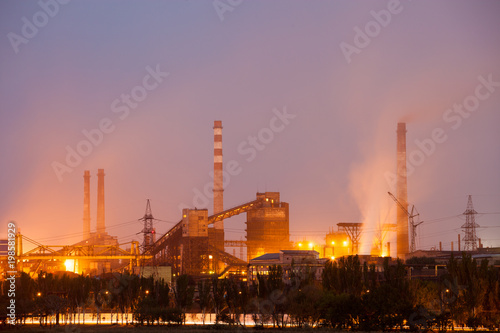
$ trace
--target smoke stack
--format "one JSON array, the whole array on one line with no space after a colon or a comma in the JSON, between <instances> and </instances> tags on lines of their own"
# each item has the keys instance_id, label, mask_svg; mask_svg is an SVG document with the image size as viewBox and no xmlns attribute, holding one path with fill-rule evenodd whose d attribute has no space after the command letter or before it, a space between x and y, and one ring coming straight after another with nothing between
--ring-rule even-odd
<instances>
[{"instance_id":1,"label":"smoke stack","mask_svg":"<svg viewBox=\"0 0 500 333\"><path fill-rule=\"evenodd\" d=\"M407 178L406 155L406 123L398 123L397 128L397 189L396 191L398 200L405 209L408 210L407 187ZM409 242L408 219L407 213L398 205L397 210L397 257L404 258L409 252Z\"/></svg>"},{"instance_id":2,"label":"smoke stack","mask_svg":"<svg viewBox=\"0 0 500 333\"><path fill-rule=\"evenodd\" d=\"M223 165L222 142L222 121L214 121L214 178L213 195L214 193L213 202L213 213L216 214L223 211ZM219 221L214 223L215 234L216 236L215 240L217 248L224 250L224 226L223 221Z\"/></svg>"},{"instance_id":3,"label":"smoke stack","mask_svg":"<svg viewBox=\"0 0 500 333\"><path fill-rule=\"evenodd\" d=\"M458 235L458 250L460 253L461 249L461 237L459 233Z\"/></svg>"},{"instance_id":4,"label":"smoke stack","mask_svg":"<svg viewBox=\"0 0 500 333\"><path fill-rule=\"evenodd\" d=\"M97 206L97 234L104 234L105 232L105 212L104 189L104 169L98 169L98 183Z\"/></svg>"},{"instance_id":5,"label":"smoke stack","mask_svg":"<svg viewBox=\"0 0 500 333\"><path fill-rule=\"evenodd\" d=\"M83 240L90 238L90 171L85 169L84 174L84 199L83 222Z\"/></svg>"}]
</instances>

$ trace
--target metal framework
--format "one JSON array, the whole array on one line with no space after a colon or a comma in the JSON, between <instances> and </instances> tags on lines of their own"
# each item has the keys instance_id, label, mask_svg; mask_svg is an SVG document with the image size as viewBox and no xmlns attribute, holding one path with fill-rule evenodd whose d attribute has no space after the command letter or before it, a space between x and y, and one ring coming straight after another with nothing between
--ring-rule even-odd
<instances>
[{"instance_id":1,"label":"metal framework","mask_svg":"<svg viewBox=\"0 0 500 333\"><path fill-rule=\"evenodd\" d=\"M153 225L153 221L154 219L152 213L149 199L147 199L146 209L145 214L139 221L143 221L144 226L142 231L143 235L143 241L142 245L143 251L144 252L152 246L154 242L153 241L153 231L154 233Z\"/></svg>"},{"instance_id":2,"label":"metal framework","mask_svg":"<svg viewBox=\"0 0 500 333\"><path fill-rule=\"evenodd\" d=\"M474 209L471 195L468 196L467 210L463 213L466 217L466 223L462 227L465 234L464 241L465 242L464 249L466 251L473 251L477 250L477 243L478 239L476 235L476 230L479 226L475 221L475 215L478 213Z\"/></svg>"},{"instance_id":3,"label":"metal framework","mask_svg":"<svg viewBox=\"0 0 500 333\"><path fill-rule=\"evenodd\" d=\"M69 259L78 260L90 261L94 262L116 260L128 260L128 263L124 264L119 270L132 270L132 267L139 264L143 260L148 260L153 257L140 254L138 242L132 241L130 252L123 250L118 244L112 245L88 245L84 244L72 245L44 245L37 242L28 237L18 233L16 236L18 245L23 241L27 241L37 246L29 251L23 253L22 246L18 249L17 256L21 271L23 266L30 266L30 275L35 275L44 262L57 261L65 261Z\"/></svg>"},{"instance_id":4,"label":"metal framework","mask_svg":"<svg viewBox=\"0 0 500 333\"><path fill-rule=\"evenodd\" d=\"M181 220L149 247L142 252L155 259L157 263L163 262L172 265L173 272L181 273L206 272L215 271L215 265L212 261L219 261L229 265L225 267L221 274L223 274L229 266L242 265L246 262L223 251L214 247L210 242L210 232L208 237L182 237L183 224ZM249 211L263 206L264 199L257 199L218 213L208 217L208 225L213 224L217 222ZM246 241L225 241L223 245L241 247L246 245ZM212 259L208 258L211 254Z\"/></svg>"},{"instance_id":5,"label":"metal framework","mask_svg":"<svg viewBox=\"0 0 500 333\"><path fill-rule=\"evenodd\" d=\"M212 224L242 213L248 212L250 210L261 207L264 201L265 200L259 199L252 201L232 208L208 217L208 224Z\"/></svg>"},{"instance_id":6,"label":"metal framework","mask_svg":"<svg viewBox=\"0 0 500 333\"><path fill-rule=\"evenodd\" d=\"M362 229L362 223L338 223L337 226L341 229L347 234L351 241L353 254L358 252L359 250L359 241Z\"/></svg>"}]
</instances>

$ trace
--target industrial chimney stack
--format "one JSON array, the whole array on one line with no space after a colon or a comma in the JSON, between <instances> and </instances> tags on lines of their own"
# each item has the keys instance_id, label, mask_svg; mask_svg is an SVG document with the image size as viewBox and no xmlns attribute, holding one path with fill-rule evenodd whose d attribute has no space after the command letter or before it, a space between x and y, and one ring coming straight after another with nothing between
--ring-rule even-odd
<instances>
[{"instance_id":1,"label":"industrial chimney stack","mask_svg":"<svg viewBox=\"0 0 500 333\"><path fill-rule=\"evenodd\" d=\"M214 175L213 198L213 213L216 214L223 211L223 166L222 143L222 121L214 121ZM216 247L224 251L224 225L223 221L219 221L214 223L215 235L215 239Z\"/></svg>"},{"instance_id":2,"label":"industrial chimney stack","mask_svg":"<svg viewBox=\"0 0 500 333\"><path fill-rule=\"evenodd\" d=\"M407 185L406 149L406 123L398 123L397 128L397 179L396 188L397 199L406 210L408 210ZM404 259L409 252L409 240L408 215L399 205L397 208L397 257Z\"/></svg>"},{"instance_id":3,"label":"industrial chimney stack","mask_svg":"<svg viewBox=\"0 0 500 333\"><path fill-rule=\"evenodd\" d=\"M83 240L89 239L90 237L90 171L85 169L84 174L84 200L83 223Z\"/></svg>"},{"instance_id":4,"label":"industrial chimney stack","mask_svg":"<svg viewBox=\"0 0 500 333\"><path fill-rule=\"evenodd\" d=\"M104 169L98 169L98 183L97 206L97 235L101 235L105 233L105 212L104 189Z\"/></svg>"}]
</instances>

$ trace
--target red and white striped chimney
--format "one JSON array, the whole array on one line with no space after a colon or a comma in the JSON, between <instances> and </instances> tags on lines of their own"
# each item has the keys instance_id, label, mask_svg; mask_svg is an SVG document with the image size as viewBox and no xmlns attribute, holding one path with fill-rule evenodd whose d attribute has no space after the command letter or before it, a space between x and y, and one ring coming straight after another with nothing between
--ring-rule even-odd
<instances>
[{"instance_id":1,"label":"red and white striped chimney","mask_svg":"<svg viewBox=\"0 0 500 333\"><path fill-rule=\"evenodd\" d=\"M222 121L214 121L214 175L213 198L213 213L216 214L221 212L224 210L223 205L223 166L222 143ZM224 225L223 221L214 222L215 242L215 246L224 252Z\"/></svg>"},{"instance_id":2,"label":"red and white striped chimney","mask_svg":"<svg viewBox=\"0 0 500 333\"><path fill-rule=\"evenodd\" d=\"M222 121L214 121L214 183L213 192L214 196L213 201L214 206L213 209L213 213L216 214L223 211L223 165L222 142ZM215 229L223 229L223 222L222 221L214 223Z\"/></svg>"}]
</instances>

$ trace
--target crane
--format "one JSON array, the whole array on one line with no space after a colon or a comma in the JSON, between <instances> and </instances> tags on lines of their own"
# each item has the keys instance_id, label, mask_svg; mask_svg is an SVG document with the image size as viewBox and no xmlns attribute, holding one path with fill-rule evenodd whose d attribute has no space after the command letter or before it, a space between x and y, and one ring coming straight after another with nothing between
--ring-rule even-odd
<instances>
[{"instance_id":1,"label":"crane","mask_svg":"<svg viewBox=\"0 0 500 333\"><path fill-rule=\"evenodd\" d=\"M419 214L416 210L414 205L412 205L411 213L403 206L391 192L387 192L391 197L398 205L408 216L410 222L411 230L411 238L410 253L411 253L415 252L416 248L416 227L423 223L423 221L418 221L420 222L415 223L414 218L418 216L419 216Z\"/></svg>"}]
</instances>

